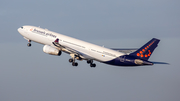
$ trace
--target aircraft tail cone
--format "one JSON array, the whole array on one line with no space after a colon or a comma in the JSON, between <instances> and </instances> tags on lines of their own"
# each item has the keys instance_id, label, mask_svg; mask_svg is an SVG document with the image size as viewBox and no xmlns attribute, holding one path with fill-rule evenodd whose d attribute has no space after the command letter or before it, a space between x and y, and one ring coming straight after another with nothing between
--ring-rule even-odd
<instances>
[{"instance_id":1,"label":"aircraft tail cone","mask_svg":"<svg viewBox=\"0 0 180 101\"><path fill-rule=\"evenodd\" d=\"M143 61L143 65L152 65L154 64L148 61Z\"/></svg>"}]
</instances>

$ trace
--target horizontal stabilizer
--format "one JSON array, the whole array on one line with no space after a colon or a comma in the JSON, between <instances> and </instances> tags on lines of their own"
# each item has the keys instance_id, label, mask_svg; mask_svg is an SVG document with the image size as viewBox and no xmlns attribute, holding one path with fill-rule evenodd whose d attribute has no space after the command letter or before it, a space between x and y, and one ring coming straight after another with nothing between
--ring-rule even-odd
<instances>
[{"instance_id":1,"label":"horizontal stabilizer","mask_svg":"<svg viewBox=\"0 0 180 101\"><path fill-rule=\"evenodd\" d=\"M129 54L136 51L138 49L133 48L135 49L123 49L111 48L111 49L116 51L121 52L128 54Z\"/></svg>"},{"instance_id":2,"label":"horizontal stabilizer","mask_svg":"<svg viewBox=\"0 0 180 101\"><path fill-rule=\"evenodd\" d=\"M171 65L169 63L163 62L154 62L150 61L154 64L162 64Z\"/></svg>"}]
</instances>

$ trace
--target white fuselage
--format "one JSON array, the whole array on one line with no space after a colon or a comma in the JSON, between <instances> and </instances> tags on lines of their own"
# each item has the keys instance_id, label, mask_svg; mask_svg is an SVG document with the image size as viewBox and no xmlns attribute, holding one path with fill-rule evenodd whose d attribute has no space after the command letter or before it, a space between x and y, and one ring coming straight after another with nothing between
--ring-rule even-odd
<instances>
[{"instance_id":1,"label":"white fuselage","mask_svg":"<svg viewBox=\"0 0 180 101\"><path fill-rule=\"evenodd\" d=\"M83 58L88 60L89 59L98 60L96 61L104 62L112 60L126 54L113 50L103 47L96 45L83 41L70 37L54 32L48 30L33 26L23 26L23 28L19 28L18 31L25 39L31 40L38 43L46 45L51 45L49 46L56 47L51 43L58 38L59 40L59 44L66 48L65 49L64 51L72 50L70 51L72 52L80 53Z\"/></svg>"}]
</instances>

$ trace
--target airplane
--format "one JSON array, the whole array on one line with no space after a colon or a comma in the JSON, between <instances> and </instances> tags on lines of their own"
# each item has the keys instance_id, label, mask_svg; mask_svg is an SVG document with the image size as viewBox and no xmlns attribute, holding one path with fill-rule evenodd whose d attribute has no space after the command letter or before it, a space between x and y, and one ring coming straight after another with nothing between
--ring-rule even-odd
<instances>
[{"instance_id":1,"label":"airplane","mask_svg":"<svg viewBox=\"0 0 180 101\"><path fill-rule=\"evenodd\" d=\"M17 29L18 31L28 42L27 46L30 47L31 45L31 41L33 41L44 45L43 50L47 54L59 56L64 52L70 55L71 57L69 60L70 63L72 63L72 66L78 66L78 64L75 60L81 60L79 61L85 60L89 65L90 63L90 67L96 67L96 64L92 61L97 61L103 63L116 66L136 66L149 65L153 65L153 62L148 61L154 50L157 47L160 40L156 38L153 38L139 49L113 49L107 48L93 44L77 39L61 34L38 27L26 25Z\"/></svg>"}]
</instances>

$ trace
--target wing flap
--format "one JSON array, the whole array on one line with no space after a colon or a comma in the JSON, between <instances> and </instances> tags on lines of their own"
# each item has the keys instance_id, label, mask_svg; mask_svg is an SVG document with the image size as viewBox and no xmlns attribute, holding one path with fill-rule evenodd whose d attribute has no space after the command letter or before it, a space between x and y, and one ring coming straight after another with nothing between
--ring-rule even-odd
<instances>
[{"instance_id":1,"label":"wing flap","mask_svg":"<svg viewBox=\"0 0 180 101\"><path fill-rule=\"evenodd\" d=\"M82 53L76 50L69 47L61 46L63 45L59 44L59 39L58 38L53 42L51 43L55 46L57 46L55 47L62 51L69 54L74 54L79 57L84 58Z\"/></svg>"}]
</instances>

